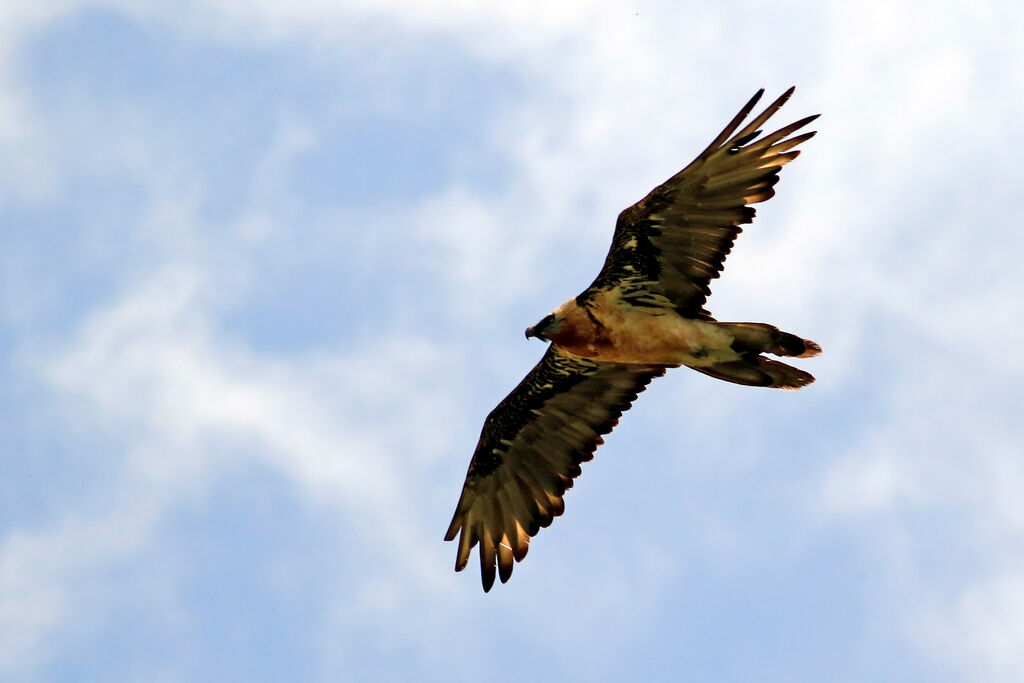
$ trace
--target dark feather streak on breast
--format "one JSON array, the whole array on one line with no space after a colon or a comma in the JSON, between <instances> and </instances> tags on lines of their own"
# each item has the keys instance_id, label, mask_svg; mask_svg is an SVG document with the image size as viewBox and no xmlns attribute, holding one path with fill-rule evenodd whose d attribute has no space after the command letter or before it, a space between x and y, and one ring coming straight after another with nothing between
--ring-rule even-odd
<instances>
[{"instance_id":1,"label":"dark feather streak on breast","mask_svg":"<svg viewBox=\"0 0 1024 683\"><path fill-rule=\"evenodd\" d=\"M589 305L584 304L581 308L582 308L587 316L594 325L598 330L603 330L604 325L594 314Z\"/></svg>"}]
</instances>

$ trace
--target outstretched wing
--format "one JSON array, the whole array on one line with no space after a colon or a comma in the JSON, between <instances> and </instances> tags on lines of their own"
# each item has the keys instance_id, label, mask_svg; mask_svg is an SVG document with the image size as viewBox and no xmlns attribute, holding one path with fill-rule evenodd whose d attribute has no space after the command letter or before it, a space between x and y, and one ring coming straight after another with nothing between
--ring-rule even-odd
<instances>
[{"instance_id":1,"label":"outstretched wing","mask_svg":"<svg viewBox=\"0 0 1024 683\"><path fill-rule=\"evenodd\" d=\"M710 292L709 281L718 276L742 224L752 222L756 211L751 205L772 198L781 168L800 154L793 148L815 135L813 131L789 137L818 116L808 116L760 139L760 127L788 100L795 88L791 88L737 132L764 92L760 89L707 148L693 162L619 215L609 254L597 279L577 300L581 305L595 292L620 287L622 297L636 305L673 307L682 315L693 318L711 318L704 305Z\"/></svg>"},{"instance_id":2,"label":"outstretched wing","mask_svg":"<svg viewBox=\"0 0 1024 683\"><path fill-rule=\"evenodd\" d=\"M599 363L561 351L551 345L541 360L524 379L486 418L451 525L444 539L451 541L461 529L455 569L460 572L467 564L472 548L479 543L483 588L488 591L494 583L496 568L503 584L510 577L514 560L521 561L528 551L529 539L564 511L563 494L581 472L580 463L590 460L598 445L649 382L665 372L664 366Z\"/></svg>"}]
</instances>

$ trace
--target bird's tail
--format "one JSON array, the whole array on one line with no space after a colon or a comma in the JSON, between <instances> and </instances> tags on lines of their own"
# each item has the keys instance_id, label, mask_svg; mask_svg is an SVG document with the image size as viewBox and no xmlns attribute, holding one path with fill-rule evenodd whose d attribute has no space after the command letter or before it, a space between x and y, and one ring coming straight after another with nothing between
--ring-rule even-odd
<instances>
[{"instance_id":1,"label":"bird's tail","mask_svg":"<svg viewBox=\"0 0 1024 683\"><path fill-rule=\"evenodd\" d=\"M821 348L817 343L802 338L790 333L783 332L773 325L761 323L727 323L717 323L717 326L723 328L733 336L734 340L732 344L733 349L741 353L751 352L756 353L764 352L779 356L785 356L805 358L815 356L821 353Z\"/></svg>"},{"instance_id":2,"label":"bird's tail","mask_svg":"<svg viewBox=\"0 0 1024 683\"><path fill-rule=\"evenodd\" d=\"M750 358L737 361L719 363L708 366L691 366L695 370L718 379L748 386L757 386L793 390L801 388L813 382L814 378L811 374L783 363L760 356L754 356Z\"/></svg>"},{"instance_id":3,"label":"bird's tail","mask_svg":"<svg viewBox=\"0 0 1024 683\"><path fill-rule=\"evenodd\" d=\"M732 348L741 354L742 359L708 366L694 367L694 369L713 377L738 384L795 390L812 383L815 379L811 374L783 363L763 357L760 353L769 353L779 356L806 358L821 354L821 347L814 342L780 330L772 325L760 323L717 323L734 337Z\"/></svg>"}]
</instances>

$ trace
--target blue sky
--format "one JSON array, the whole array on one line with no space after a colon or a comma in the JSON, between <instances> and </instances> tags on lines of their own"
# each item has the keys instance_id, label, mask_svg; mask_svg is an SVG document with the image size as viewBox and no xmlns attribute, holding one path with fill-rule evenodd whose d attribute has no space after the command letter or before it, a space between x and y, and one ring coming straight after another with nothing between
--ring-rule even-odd
<instances>
[{"instance_id":1,"label":"blue sky","mask_svg":"<svg viewBox=\"0 0 1024 683\"><path fill-rule=\"evenodd\" d=\"M1019 270L1019 123L1024 117L1024 48L1014 35L1024 13L1015 3L780 3L572 2L550 4L446 2L214 3L46 2L0 4L0 480L0 679L30 681L537 679L740 681L1019 681L1024 675L1024 428L1020 425L1024 292ZM521 331L592 281L606 250L617 213L688 162L760 86L773 93L798 85L778 124L820 111L819 131L739 241L709 304L719 319L767 321L822 343L825 355L803 363L819 380L803 392L770 392L730 385L681 369L652 384L568 494L566 514L537 537L509 583L483 595L476 570L454 574L454 545L442 542L483 418L542 354Z\"/></svg>"}]
</instances>

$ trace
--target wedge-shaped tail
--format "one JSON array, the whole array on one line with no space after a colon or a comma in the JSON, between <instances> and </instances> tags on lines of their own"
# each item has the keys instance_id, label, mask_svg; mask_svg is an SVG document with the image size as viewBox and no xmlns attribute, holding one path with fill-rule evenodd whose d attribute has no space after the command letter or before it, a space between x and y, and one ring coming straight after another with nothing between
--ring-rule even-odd
<instances>
[{"instance_id":1,"label":"wedge-shaped tail","mask_svg":"<svg viewBox=\"0 0 1024 683\"><path fill-rule=\"evenodd\" d=\"M734 323L727 322L716 324L725 329L734 337L733 348L740 352L770 353L774 355L803 358L815 356L821 354L821 348L817 343L783 331L772 325L764 323Z\"/></svg>"},{"instance_id":2,"label":"wedge-shaped tail","mask_svg":"<svg viewBox=\"0 0 1024 683\"><path fill-rule=\"evenodd\" d=\"M777 356L802 358L815 356L821 353L821 348L817 343L780 330L775 326L763 323L717 323L734 337L732 348L744 357L740 360L692 368L715 378L743 385L796 390L811 383L815 380L811 374L781 362L763 357L760 353L770 353Z\"/></svg>"},{"instance_id":3,"label":"wedge-shaped tail","mask_svg":"<svg viewBox=\"0 0 1024 683\"><path fill-rule=\"evenodd\" d=\"M743 385L795 390L814 382L814 378L811 374L787 364L760 356L754 356L748 360L744 360L720 363L711 366L693 367L693 369L715 378Z\"/></svg>"}]
</instances>

